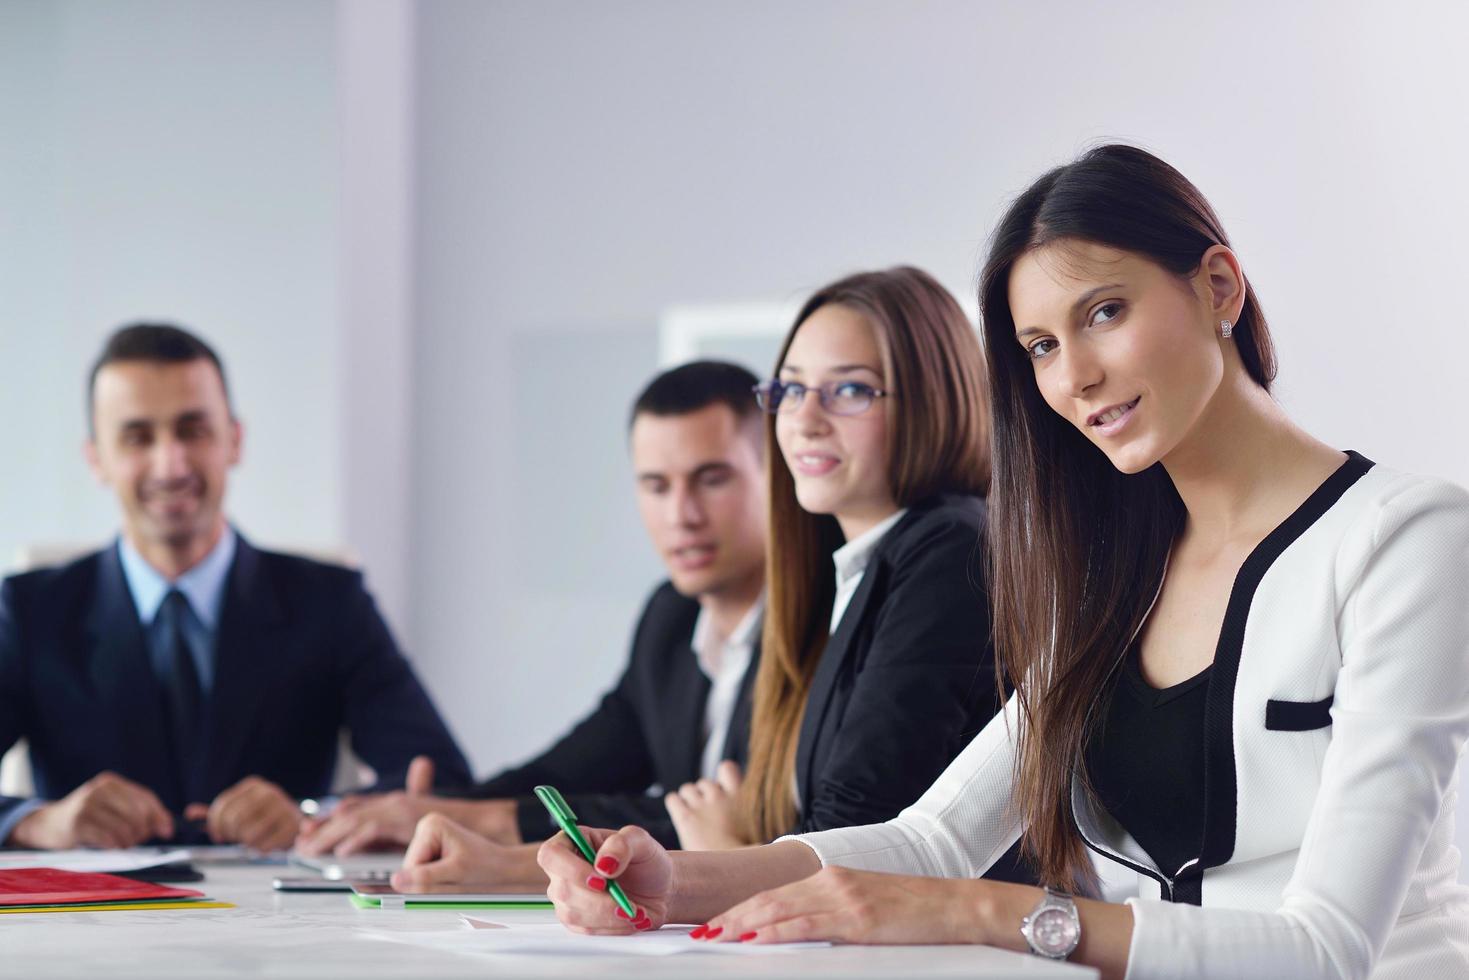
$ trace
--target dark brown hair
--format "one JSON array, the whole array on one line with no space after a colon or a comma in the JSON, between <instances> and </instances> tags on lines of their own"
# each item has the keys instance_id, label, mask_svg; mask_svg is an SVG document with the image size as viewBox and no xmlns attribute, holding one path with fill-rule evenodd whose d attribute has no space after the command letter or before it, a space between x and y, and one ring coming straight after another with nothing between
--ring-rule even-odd
<instances>
[{"instance_id":1,"label":"dark brown hair","mask_svg":"<svg viewBox=\"0 0 1469 980\"><path fill-rule=\"evenodd\" d=\"M754 424L761 415L753 390L758 380L754 374L743 366L730 362L711 360L696 360L665 370L654 377L638 395L631 409L628 424L630 429L639 416L647 414L660 417L688 415L716 404L729 408L741 424Z\"/></svg>"},{"instance_id":2,"label":"dark brown hair","mask_svg":"<svg viewBox=\"0 0 1469 980\"><path fill-rule=\"evenodd\" d=\"M97 375L107 365L125 362L149 362L163 364L176 364L205 359L213 364L219 375L227 406L230 401L228 384L222 362L211 346L194 334L173 324L140 322L122 326L111 334L89 371L86 394L87 424L91 433L94 425L94 394Z\"/></svg>"},{"instance_id":3,"label":"dark brown hair","mask_svg":"<svg viewBox=\"0 0 1469 980\"><path fill-rule=\"evenodd\" d=\"M1202 194L1177 170L1140 148L1107 144L1043 175L1012 203L993 235L981 279L982 331L989 366L994 432L994 480L989 527L998 672L1015 683L1022 718L1018 732L1016 799L1025 827L1025 846L1046 884L1071 890L1092 883L1091 867L1074 826L1070 795L1074 774L1088 787L1081 758L1101 693L1145 616L1162 577L1171 544L1184 519L1184 506L1160 463L1134 475L1121 474L1083 434L1048 408L1038 389L1031 361L1016 339L1007 291L1014 263L1033 250L1067 240L1105 245L1142 256L1181 278L1195 273L1207 248L1230 244L1216 215ZM1232 339L1251 379L1268 390L1277 370L1268 326L1249 285Z\"/></svg>"},{"instance_id":4,"label":"dark brown hair","mask_svg":"<svg viewBox=\"0 0 1469 980\"><path fill-rule=\"evenodd\" d=\"M941 493L985 494L989 481L989 434L983 358L977 335L952 295L927 273L909 266L852 275L818 290L802 307L784 340L774 369L777 376L799 327L820 308L835 303L861 314L874 330L882 356L886 386L895 393L870 409L889 412L888 482L895 502L902 508ZM844 540L834 516L808 513L798 505L792 476L780 452L769 453L769 544L767 550L767 605L760 662L755 687L748 774L740 799L744 836L751 842L765 842L791 830L797 812L792 793L796 745L811 680L825 645L835 594L831 556ZM767 418L767 443L776 446L774 415Z\"/></svg>"}]
</instances>

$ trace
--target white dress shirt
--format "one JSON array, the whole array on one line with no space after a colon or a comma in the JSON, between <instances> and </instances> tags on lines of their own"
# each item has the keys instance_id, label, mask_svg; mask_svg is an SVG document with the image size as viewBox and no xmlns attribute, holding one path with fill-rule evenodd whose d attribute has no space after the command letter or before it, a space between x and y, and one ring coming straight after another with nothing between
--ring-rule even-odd
<instances>
[{"instance_id":1,"label":"white dress shirt","mask_svg":"<svg viewBox=\"0 0 1469 980\"><path fill-rule=\"evenodd\" d=\"M218 625L237 546L236 533L227 524L220 539L203 559L172 582L150 565L124 536L120 536L118 547L120 563L141 624L144 628L151 662L160 681L166 683L172 672L172 640L158 614L169 592L177 589L184 597L189 607L181 625L189 653L194 661L202 692L207 696L213 689Z\"/></svg>"},{"instance_id":2,"label":"white dress shirt","mask_svg":"<svg viewBox=\"0 0 1469 980\"><path fill-rule=\"evenodd\" d=\"M902 508L865 532L837 549L832 556L834 566L836 591L829 623L829 632L834 634L860 585L867 567L874 552L888 531L899 522L907 512L907 508ZM791 782L794 802L798 810L802 805L798 780L793 771Z\"/></svg>"},{"instance_id":3,"label":"white dress shirt","mask_svg":"<svg viewBox=\"0 0 1469 980\"><path fill-rule=\"evenodd\" d=\"M885 535L908 511L904 507L836 550L832 556L835 569L836 590L828 632L834 633L859 586L866 568L874 551Z\"/></svg>"},{"instance_id":4,"label":"white dress shirt","mask_svg":"<svg viewBox=\"0 0 1469 980\"><path fill-rule=\"evenodd\" d=\"M763 593L728 637L718 636L711 617L702 608L697 618L691 643L700 669L711 682L704 717L704 732L705 742L700 771L702 777L713 779L723 758L730 725L737 704L738 696L760 634L765 602Z\"/></svg>"}]
</instances>

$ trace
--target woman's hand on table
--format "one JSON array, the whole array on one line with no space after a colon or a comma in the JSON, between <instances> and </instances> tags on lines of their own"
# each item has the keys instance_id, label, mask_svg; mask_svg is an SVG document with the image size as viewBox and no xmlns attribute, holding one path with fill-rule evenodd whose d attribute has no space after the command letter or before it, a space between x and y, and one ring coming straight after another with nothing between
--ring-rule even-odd
<instances>
[{"instance_id":1,"label":"woman's hand on table","mask_svg":"<svg viewBox=\"0 0 1469 980\"><path fill-rule=\"evenodd\" d=\"M827 867L812 876L776 889L762 892L716 916L695 931L692 937L705 940L777 943L820 940L856 944L939 944L987 942L984 907L990 889L1011 887L984 881L921 877Z\"/></svg>"}]
</instances>

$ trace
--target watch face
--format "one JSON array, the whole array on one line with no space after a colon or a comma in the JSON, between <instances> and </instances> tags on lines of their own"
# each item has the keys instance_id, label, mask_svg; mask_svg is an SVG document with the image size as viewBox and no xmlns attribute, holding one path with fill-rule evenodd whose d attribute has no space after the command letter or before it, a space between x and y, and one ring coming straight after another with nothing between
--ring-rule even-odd
<instances>
[{"instance_id":1,"label":"watch face","mask_svg":"<svg viewBox=\"0 0 1469 980\"><path fill-rule=\"evenodd\" d=\"M1062 908L1048 908L1042 910L1033 917L1031 924L1031 938L1035 945L1048 954L1056 955L1070 952L1079 939L1079 926L1069 911Z\"/></svg>"}]
</instances>

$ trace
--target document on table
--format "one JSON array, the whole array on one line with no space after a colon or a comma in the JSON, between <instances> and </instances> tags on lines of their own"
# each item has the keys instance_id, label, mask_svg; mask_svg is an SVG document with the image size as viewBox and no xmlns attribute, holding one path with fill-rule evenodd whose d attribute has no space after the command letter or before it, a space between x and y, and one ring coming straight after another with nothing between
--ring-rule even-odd
<instances>
[{"instance_id":1,"label":"document on table","mask_svg":"<svg viewBox=\"0 0 1469 980\"><path fill-rule=\"evenodd\" d=\"M0 869L42 867L86 873L124 874L165 865L188 862L192 853L186 849L164 850L153 848L115 850L93 849L46 851L0 851Z\"/></svg>"},{"instance_id":2,"label":"document on table","mask_svg":"<svg viewBox=\"0 0 1469 980\"><path fill-rule=\"evenodd\" d=\"M470 928L450 931L389 933L375 932L367 934L376 939L429 947L443 951L474 955L505 955L598 956L619 955L660 957L683 954L726 955L775 955L831 946L826 942L767 944L713 943L689 939L692 926L667 926L658 930L623 936L586 936L572 933L559 924L517 923L479 917L461 916Z\"/></svg>"}]
</instances>

